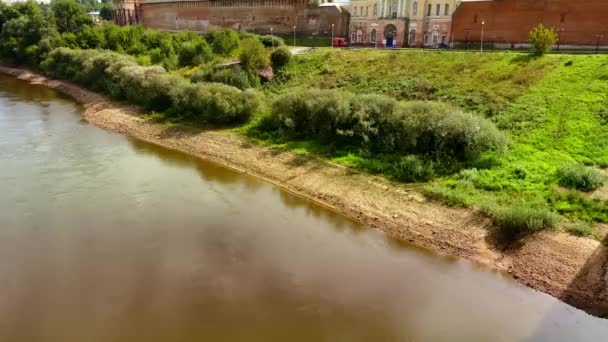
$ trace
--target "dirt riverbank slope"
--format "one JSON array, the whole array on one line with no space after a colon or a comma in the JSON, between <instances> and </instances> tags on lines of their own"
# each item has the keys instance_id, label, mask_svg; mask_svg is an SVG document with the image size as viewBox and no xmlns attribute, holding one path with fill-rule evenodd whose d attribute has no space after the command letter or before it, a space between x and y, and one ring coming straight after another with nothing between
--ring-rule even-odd
<instances>
[{"instance_id":1,"label":"dirt riverbank slope","mask_svg":"<svg viewBox=\"0 0 608 342\"><path fill-rule=\"evenodd\" d=\"M227 131L206 131L185 127L168 127L151 122L137 115L137 109L113 102L102 96L67 82L48 79L27 70L0 67L0 72L34 83L46 85L72 97L84 106L86 119L98 127L125 134L142 140L195 155L259 177L290 191L320 203L401 240L445 254L466 258L509 273L523 284L551 295L595 315L608 317L608 241L600 242L558 233L542 233L508 246L497 243L493 235L490 222L474 210L450 208L428 201L412 186L392 182L385 179L361 173L317 159L304 157L285 151L279 151L249 143L246 139Z\"/></svg>"}]
</instances>

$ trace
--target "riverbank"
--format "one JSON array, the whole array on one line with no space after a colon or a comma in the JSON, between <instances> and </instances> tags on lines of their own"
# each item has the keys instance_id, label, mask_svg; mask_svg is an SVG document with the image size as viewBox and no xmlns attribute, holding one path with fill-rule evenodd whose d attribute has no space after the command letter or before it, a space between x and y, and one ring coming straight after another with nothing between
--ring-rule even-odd
<instances>
[{"instance_id":1,"label":"riverbank","mask_svg":"<svg viewBox=\"0 0 608 342\"><path fill-rule=\"evenodd\" d=\"M311 157L304 157L285 151L258 146L231 132L219 130L206 131L189 127L167 127L138 116L138 109L113 102L104 97L67 82L51 80L26 70L1 67L0 71L30 82L45 85L70 96L83 105L85 118L96 126L131 136L149 142L188 153L264 179L285 189L320 203L401 240L445 254L469 259L508 273L523 284L553 296L598 316L608 316L607 272L608 268L608 248L595 240L548 232L529 237L515 245L501 245L493 235L490 221L474 210L449 208L425 200L416 186L394 183L382 178L356 172L350 169Z\"/></svg>"}]
</instances>

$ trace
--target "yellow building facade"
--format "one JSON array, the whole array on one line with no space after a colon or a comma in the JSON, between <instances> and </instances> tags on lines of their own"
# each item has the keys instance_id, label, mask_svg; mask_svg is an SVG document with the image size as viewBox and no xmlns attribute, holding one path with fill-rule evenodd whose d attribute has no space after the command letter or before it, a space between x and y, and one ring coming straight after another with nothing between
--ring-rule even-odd
<instances>
[{"instance_id":1,"label":"yellow building facade","mask_svg":"<svg viewBox=\"0 0 608 342\"><path fill-rule=\"evenodd\" d=\"M355 44L394 47L409 47L436 46L442 43L449 44L451 40L450 35L452 14L460 3L460 0L352 0L351 4L347 7L351 14L350 37L351 44Z\"/></svg>"}]
</instances>

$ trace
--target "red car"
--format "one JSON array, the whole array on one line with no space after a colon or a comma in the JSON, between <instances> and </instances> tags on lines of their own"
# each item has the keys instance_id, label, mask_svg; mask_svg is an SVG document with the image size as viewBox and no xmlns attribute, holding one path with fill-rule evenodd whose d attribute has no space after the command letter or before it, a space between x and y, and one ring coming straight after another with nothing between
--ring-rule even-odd
<instances>
[{"instance_id":1,"label":"red car","mask_svg":"<svg viewBox=\"0 0 608 342\"><path fill-rule=\"evenodd\" d=\"M348 46L348 44L345 38L341 38L337 37L335 38L333 38L332 45L334 47L344 47Z\"/></svg>"}]
</instances>

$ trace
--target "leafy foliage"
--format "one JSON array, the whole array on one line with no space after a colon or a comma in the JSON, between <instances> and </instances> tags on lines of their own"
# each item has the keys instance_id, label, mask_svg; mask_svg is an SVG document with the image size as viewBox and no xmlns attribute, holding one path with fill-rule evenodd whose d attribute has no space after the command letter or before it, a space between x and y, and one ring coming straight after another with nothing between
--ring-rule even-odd
<instances>
[{"instance_id":1,"label":"leafy foliage","mask_svg":"<svg viewBox=\"0 0 608 342\"><path fill-rule=\"evenodd\" d=\"M266 68L270 65L270 61L268 53L264 47L259 41L251 39L243 41L239 58L242 68L247 71L252 72Z\"/></svg>"},{"instance_id":2,"label":"leafy foliage","mask_svg":"<svg viewBox=\"0 0 608 342\"><path fill-rule=\"evenodd\" d=\"M168 73L160 66L143 67L138 65L133 57L107 51L85 50L75 50L64 48L59 48L52 51L40 67L50 76L70 80L98 91L102 91L120 99L125 99L132 103L138 104L150 110L165 112L168 116L225 125L245 122L258 109L261 101L256 91L243 91L227 85L210 83L206 84L192 84L182 77Z\"/></svg>"},{"instance_id":3,"label":"leafy foliage","mask_svg":"<svg viewBox=\"0 0 608 342\"><path fill-rule=\"evenodd\" d=\"M542 24L540 24L531 30L529 37L529 42L533 49L533 54L538 56L542 56L550 51L553 45L557 43L558 36L553 28L547 28Z\"/></svg>"},{"instance_id":4,"label":"leafy foliage","mask_svg":"<svg viewBox=\"0 0 608 342\"><path fill-rule=\"evenodd\" d=\"M272 66L274 70L281 70L290 62L292 55L288 48L283 47L276 49L271 53L270 58Z\"/></svg>"},{"instance_id":5,"label":"leafy foliage","mask_svg":"<svg viewBox=\"0 0 608 342\"><path fill-rule=\"evenodd\" d=\"M597 171L592 168L581 165L564 165L559 167L557 173L557 177L560 185L569 188L585 191L589 191L596 190L604 184L605 178Z\"/></svg>"},{"instance_id":6,"label":"leafy foliage","mask_svg":"<svg viewBox=\"0 0 608 342\"><path fill-rule=\"evenodd\" d=\"M504 151L506 147L506 137L489 121L480 117L439 103L421 102L410 102L400 103L382 95L367 95L355 96L349 93L331 90L313 90L298 94L285 94L274 103L272 111L278 129L286 139L313 139L323 142L330 141L352 146L358 146L374 153L435 155L458 160L475 160L485 151L494 150Z\"/></svg>"},{"instance_id":7,"label":"leafy foliage","mask_svg":"<svg viewBox=\"0 0 608 342\"><path fill-rule=\"evenodd\" d=\"M93 25L93 22L91 18L86 12L85 7L73 0L53 0L51 3L51 7L55 17L55 22L60 33L70 32L73 33L77 33L84 27Z\"/></svg>"},{"instance_id":8,"label":"leafy foliage","mask_svg":"<svg viewBox=\"0 0 608 342\"><path fill-rule=\"evenodd\" d=\"M277 48L281 46L285 45L285 43L283 39L279 37L273 35L271 35L260 36L260 40L263 45L268 48L272 47Z\"/></svg>"},{"instance_id":9,"label":"leafy foliage","mask_svg":"<svg viewBox=\"0 0 608 342\"><path fill-rule=\"evenodd\" d=\"M531 206L530 204L518 203L505 208L492 209L489 213L494 219L496 225L506 237L515 238L528 234L551 228L555 228L561 221L561 217L548 209L549 208L538 206Z\"/></svg>"}]
</instances>

